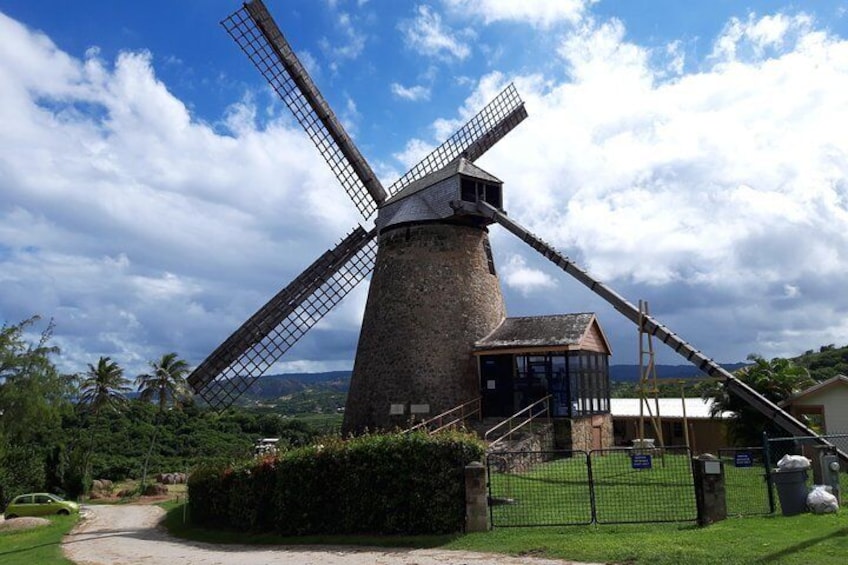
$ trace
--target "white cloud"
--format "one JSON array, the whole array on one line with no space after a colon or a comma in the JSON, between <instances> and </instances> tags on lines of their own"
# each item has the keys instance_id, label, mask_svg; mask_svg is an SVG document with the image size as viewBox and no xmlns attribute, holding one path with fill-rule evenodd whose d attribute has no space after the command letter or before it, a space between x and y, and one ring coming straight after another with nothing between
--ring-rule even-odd
<instances>
[{"instance_id":1,"label":"white cloud","mask_svg":"<svg viewBox=\"0 0 848 565\"><path fill-rule=\"evenodd\" d=\"M430 96L430 89L422 85L416 85L407 87L395 82L390 85L392 93L397 97L405 100L416 101L429 100Z\"/></svg>"},{"instance_id":2,"label":"white cloud","mask_svg":"<svg viewBox=\"0 0 848 565\"><path fill-rule=\"evenodd\" d=\"M525 259L519 255L513 255L508 259L507 263L500 268L500 277L504 284L515 289L526 296L527 295L541 290L554 288L556 285L553 279L547 274L537 269L529 268L526 263Z\"/></svg>"},{"instance_id":3,"label":"white cloud","mask_svg":"<svg viewBox=\"0 0 848 565\"><path fill-rule=\"evenodd\" d=\"M339 64L345 60L356 60L364 50L367 38L366 34L357 28L350 14L346 12L339 12L336 16L335 26L338 33L337 37L329 38L325 37L320 40L319 45L326 55L332 59L330 66L332 70L337 70Z\"/></svg>"},{"instance_id":4,"label":"white cloud","mask_svg":"<svg viewBox=\"0 0 848 565\"><path fill-rule=\"evenodd\" d=\"M478 162L505 182L506 208L511 215L631 299L648 298L657 317L711 355L733 362L754 351L767 356L792 354L826 343L845 343L848 269L848 42L823 31L810 16L776 14L732 20L715 40L711 55L700 61L676 39L651 49L629 41L624 22L580 16L550 35L559 42L558 59L518 76L497 70L480 78L466 68L456 70L471 92L456 111L433 121L429 134L409 141L390 163L374 161L381 178L412 165L486 104L508 81L515 80L531 116ZM95 47L80 59L60 51L50 40L0 15L0 266L0 318L14 323L34 313L57 317L57 338L68 366L81 369L99 353L139 364L173 349L197 362L266 300L360 219L315 149L289 118L265 120L267 92L248 93L232 104L214 128L198 120L157 76L150 53L130 52L105 61ZM523 244L494 226L492 239L506 293L535 311L584 311L593 300L570 289L562 276ZM299 344L285 366L315 369L348 363L365 294L364 287L316 328L322 345ZM430 57L453 61L471 59L470 32L451 29L433 9L422 6L401 28L409 46ZM349 126L361 121L348 96L342 117ZM524 13L500 19L549 25ZM604 318L609 333L625 335ZM415 89L398 84L397 94Z\"/></svg>"},{"instance_id":5,"label":"white cloud","mask_svg":"<svg viewBox=\"0 0 848 565\"><path fill-rule=\"evenodd\" d=\"M781 13L759 17L751 12L745 22L735 17L726 24L720 36L715 42L711 57L720 61L733 61L740 58L749 60L761 58L769 53L779 53L788 46L792 46L801 37L810 36L813 22L809 15L802 13L790 16Z\"/></svg>"},{"instance_id":6,"label":"white cloud","mask_svg":"<svg viewBox=\"0 0 848 565\"><path fill-rule=\"evenodd\" d=\"M469 37L474 33L469 30L456 32L448 28L442 21L441 15L428 6L421 5L417 7L415 17L402 23L400 28L404 35L407 46L424 56L433 56L448 59L466 59L471 53L471 48L463 37Z\"/></svg>"},{"instance_id":7,"label":"white cloud","mask_svg":"<svg viewBox=\"0 0 848 565\"><path fill-rule=\"evenodd\" d=\"M230 135L217 134L209 125L199 122L156 76L149 52L122 52L113 63L101 60L97 49L90 50L83 61L61 52L45 37L0 14L0 100L0 195L0 319L14 323L37 313L57 318L56 341L65 350L60 360L68 370L80 370L97 355L111 355L133 371L164 352L174 350L196 363L282 286L355 225L359 217L315 149L297 127L273 121L262 128L256 125L257 105L251 94L229 108L222 122Z\"/></svg>"},{"instance_id":8,"label":"white cloud","mask_svg":"<svg viewBox=\"0 0 848 565\"><path fill-rule=\"evenodd\" d=\"M318 80L321 74L321 69L320 65L312 54L312 53L306 50L297 51L297 57L309 75L314 81Z\"/></svg>"},{"instance_id":9,"label":"white cloud","mask_svg":"<svg viewBox=\"0 0 848 565\"><path fill-rule=\"evenodd\" d=\"M444 0L445 4L452 9L471 16L482 18L486 24L499 21L507 21L526 22L536 26L548 27L559 22L567 22L573 24L580 20L593 0L542 0L526 1L504 0Z\"/></svg>"},{"instance_id":10,"label":"white cloud","mask_svg":"<svg viewBox=\"0 0 848 565\"><path fill-rule=\"evenodd\" d=\"M408 170L414 166L437 146L429 142L416 138L412 138L406 145L403 150L393 154L393 157L402 164L404 171Z\"/></svg>"},{"instance_id":11,"label":"white cloud","mask_svg":"<svg viewBox=\"0 0 848 565\"><path fill-rule=\"evenodd\" d=\"M840 312L848 308L848 297L834 289L848 284L848 180L848 43L811 27L807 16L751 19L741 34L764 47L758 54L748 49L746 57L724 55L696 73L666 79L667 66L655 66L651 51L626 41L622 22L586 23L564 37L560 54L571 81L557 84L531 77L517 80L531 117L482 158L479 165L505 180L506 208L511 216L570 254L596 276L626 291L655 295L652 302L668 316L669 325L686 335L705 334L708 322L724 329L727 335L707 335L737 359L754 350L766 355L791 354L812 343L790 343L781 332L799 331L811 341L821 334L836 335L845 328Z\"/></svg>"}]
</instances>

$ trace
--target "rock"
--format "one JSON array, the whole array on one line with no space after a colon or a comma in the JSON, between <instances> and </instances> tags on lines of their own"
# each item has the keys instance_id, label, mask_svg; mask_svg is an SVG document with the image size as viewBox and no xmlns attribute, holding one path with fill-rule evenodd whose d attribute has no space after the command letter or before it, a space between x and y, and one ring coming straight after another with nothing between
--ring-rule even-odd
<instances>
[{"instance_id":1,"label":"rock","mask_svg":"<svg viewBox=\"0 0 848 565\"><path fill-rule=\"evenodd\" d=\"M103 490L103 482L99 479L95 479L92 483L91 491L96 492Z\"/></svg>"},{"instance_id":2,"label":"rock","mask_svg":"<svg viewBox=\"0 0 848 565\"><path fill-rule=\"evenodd\" d=\"M1 521L0 522L0 530L14 530L34 528L36 527L48 525L51 523L49 519L38 517L20 517Z\"/></svg>"},{"instance_id":3,"label":"rock","mask_svg":"<svg viewBox=\"0 0 848 565\"><path fill-rule=\"evenodd\" d=\"M142 494L145 496L158 496L167 495L168 491L167 486L160 484L151 484L146 486Z\"/></svg>"}]
</instances>

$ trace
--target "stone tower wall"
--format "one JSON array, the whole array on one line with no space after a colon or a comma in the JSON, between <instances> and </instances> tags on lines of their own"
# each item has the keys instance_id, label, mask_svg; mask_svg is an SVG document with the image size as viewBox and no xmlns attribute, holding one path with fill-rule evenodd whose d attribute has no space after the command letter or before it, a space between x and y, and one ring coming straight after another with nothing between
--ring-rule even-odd
<instances>
[{"instance_id":1,"label":"stone tower wall","mask_svg":"<svg viewBox=\"0 0 848 565\"><path fill-rule=\"evenodd\" d=\"M491 332L505 318L505 308L498 277L490 273L485 247L489 235L484 228L459 225L431 223L398 227L381 234L375 268L371 281L345 413L343 433L351 433L404 426L408 423L411 405L429 405L429 414L418 414L418 421L480 396L476 362L471 353L474 342ZM390 416L391 404L403 405L405 414Z\"/></svg>"}]
</instances>

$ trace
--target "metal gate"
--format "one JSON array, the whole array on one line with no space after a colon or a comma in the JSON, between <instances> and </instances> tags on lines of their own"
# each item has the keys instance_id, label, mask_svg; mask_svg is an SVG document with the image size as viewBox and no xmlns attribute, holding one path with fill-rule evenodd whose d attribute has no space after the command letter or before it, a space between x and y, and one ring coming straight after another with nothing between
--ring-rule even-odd
<instances>
[{"instance_id":1,"label":"metal gate","mask_svg":"<svg viewBox=\"0 0 848 565\"><path fill-rule=\"evenodd\" d=\"M697 520L697 512L690 450L684 446L658 449L621 448L586 451L501 452L489 454L487 458L491 520L493 527L573 525L599 523L683 522Z\"/></svg>"},{"instance_id":2,"label":"metal gate","mask_svg":"<svg viewBox=\"0 0 848 565\"><path fill-rule=\"evenodd\" d=\"M725 480L726 504L728 516L742 516L772 514L775 508L774 496L769 484L769 478L765 463L762 447L739 447L737 448L722 448L718 450L719 457L723 463Z\"/></svg>"}]
</instances>

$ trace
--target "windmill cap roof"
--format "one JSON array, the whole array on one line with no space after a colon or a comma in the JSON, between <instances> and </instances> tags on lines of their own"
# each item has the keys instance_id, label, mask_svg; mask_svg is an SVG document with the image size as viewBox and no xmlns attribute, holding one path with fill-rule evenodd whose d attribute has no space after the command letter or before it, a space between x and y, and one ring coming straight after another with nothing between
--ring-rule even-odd
<instances>
[{"instance_id":1,"label":"windmill cap roof","mask_svg":"<svg viewBox=\"0 0 848 565\"><path fill-rule=\"evenodd\" d=\"M385 205L403 199L446 179L458 174L496 184L504 184L501 180L477 166L464 157L460 156L452 161L444 167L428 174L423 177L412 182L407 185L401 190L383 203Z\"/></svg>"}]
</instances>

